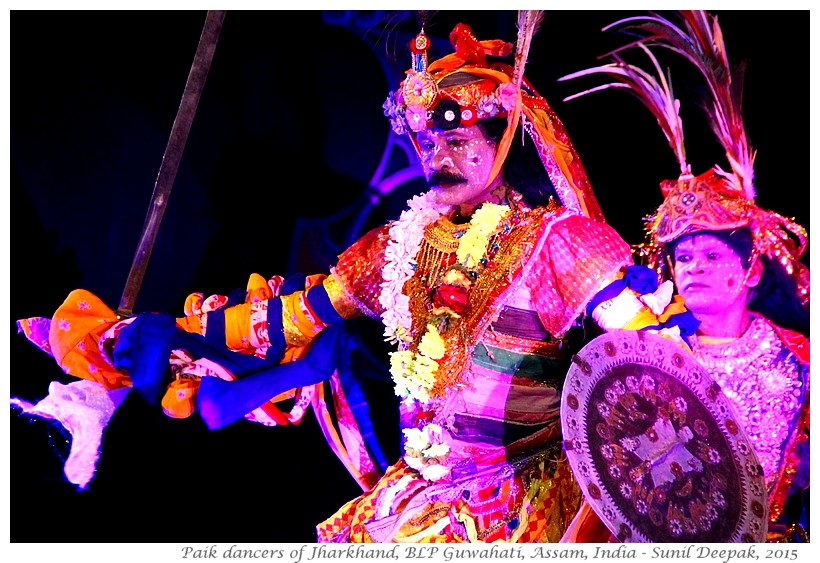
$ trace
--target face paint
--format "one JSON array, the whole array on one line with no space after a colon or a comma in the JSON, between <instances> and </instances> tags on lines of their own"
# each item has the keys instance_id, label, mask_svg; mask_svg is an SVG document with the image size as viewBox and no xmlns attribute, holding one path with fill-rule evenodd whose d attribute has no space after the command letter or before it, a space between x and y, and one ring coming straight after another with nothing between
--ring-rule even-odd
<instances>
[{"instance_id":1,"label":"face paint","mask_svg":"<svg viewBox=\"0 0 820 563\"><path fill-rule=\"evenodd\" d=\"M470 211L488 198L499 179L491 186L485 186L495 155L495 144L485 137L480 127L470 126L447 131L425 130L418 133L417 141L421 150L420 156L424 174L439 202L450 205L457 205Z\"/></svg>"},{"instance_id":2,"label":"face paint","mask_svg":"<svg viewBox=\"0 0 820 563\"><path fill-rule=\"evenodd\" d=\"M719 314L735 308L745 308L750 287L745 282L748 278L749 270L743 268L741 257L725 242L709 233L696 233L682 238L675 247L674 254L675 259L674 276L678 291L684 298L686 307L696 314ZM743 283L735 283L741 279Z\"/></svg>"}]
</instances>

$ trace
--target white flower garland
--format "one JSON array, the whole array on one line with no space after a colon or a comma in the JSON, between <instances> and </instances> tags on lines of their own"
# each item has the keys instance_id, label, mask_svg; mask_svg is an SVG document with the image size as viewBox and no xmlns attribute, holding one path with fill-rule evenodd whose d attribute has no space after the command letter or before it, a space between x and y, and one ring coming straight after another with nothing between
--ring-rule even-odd
<instances>
[{"instance_id":1,"label":"white flower garland","mask_svg":"<svg viewBox=\"0 0 820 563\"><path fill-rule=\"evenodd\" d=\"M406 440L405 445L406 454L404 458L407 465L419 472L423 478L429 481L437 481L450 473L450 467L443 465L450 452L449 446L445 443L444 432L441 426L432 423L427 425L423 429L407 428L402 430Z\"/></svg>"},{"instance_id":2,"label":"white flower garland","mask_svg":"<svg viewBox=\"0 0 820 563\"><path fill-rule=\"evenodd\" d=\"M379 302L385 309L381 316L385 327L386 340L398 344L398 351L390 353L390 369L395 385L395 394L405 400L417 400L425 404L430 400L429 392L434 387L439 360L444 356L445 350L444 342L436 327L429 323L416 353L408 349L413 339L411 332L412 320L409 308L409 297L402 292L405 283L414 273L417 266L416 259L426 226L440 217L449 207L434 204L433 195L429 192L408 201L408 208L390 228L390 238L385 253L386 263L382 271L383 279ZM506 205L493 204L488 202L475 211L467 230L460 239L456 254L458 262L470 269L475 268L485 254L489 238L509 209Z\"/></svg>"},{"instance_id":3,"label":"white flower garland","mask_svg":"<svg viewBox=\"0 0 820 563\"><path fill-rule=\"evenodd\" d=\"M395 384L395 394L406 401L417 400L426 405L430 400L429 393L435 385L439 359L443 358L446 351L444 341L434 324L428 324L416 353L408 349L412 341L412 319L409 308L409 297L403 293L403 287L417 268L416 257L419 251L426 226L436 220L452 208L435 204L432 193L428 192L408 200L408 207L389 229L390 238L385 251L386 263L382 271L383 279L379 301L384 308L382 315L387 340L398 345L398 349L390 354L390 371ZM406 438L404 461L429 481L436 481L449 474L450 470L444 463L450 451L445 442L444 431L438 424L430 423L420 429L410 428L402 430ZM509 206L485 203L474 213L467 230L460 239L456 254L458 262L469 269L474 269L485 255L489 239L508 210Z\"/></svg>"},{"instance_id":4,"label":"white flower garland","mask_svg":"<svg viewBox=\"0 0 820 563\"><path fill-rule=\"evenodd\" d=\"M426 226L440 217L449 210L449 206L436 205L431 191L408 200L408 207L392 225L389 230L390 238L385 251L386 263L382 271L383 279L379 301L384 308L381 318L385 328L385 337L390 342L398 344L400 350L406 350L413 339L409 335L412 325L412 321L409 309L409 297L402 293L404 284L413 274L417 265L415 258L419 250Z\"/></svg>"}]
</instances>

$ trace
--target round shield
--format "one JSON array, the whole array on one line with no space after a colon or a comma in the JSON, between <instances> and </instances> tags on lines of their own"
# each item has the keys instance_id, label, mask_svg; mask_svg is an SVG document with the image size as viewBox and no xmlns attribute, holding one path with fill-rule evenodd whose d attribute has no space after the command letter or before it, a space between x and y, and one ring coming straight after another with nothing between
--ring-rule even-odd
<instances>
[{"instance_id":1,"label":"round shield","mask_svg":"<svg viewBox=\"0 0 820 563\"><path fill-rule=\"evenodd\" d=\"M761 466L751 443L726 396L690 353L670 340L650 333L622 330L602 334L584 347L573 359L563 388L561 415L565 447L571 467L587 501L609 529L621 542L765 542L768 516L767 494Z\"/></svg>"}]
</instances>

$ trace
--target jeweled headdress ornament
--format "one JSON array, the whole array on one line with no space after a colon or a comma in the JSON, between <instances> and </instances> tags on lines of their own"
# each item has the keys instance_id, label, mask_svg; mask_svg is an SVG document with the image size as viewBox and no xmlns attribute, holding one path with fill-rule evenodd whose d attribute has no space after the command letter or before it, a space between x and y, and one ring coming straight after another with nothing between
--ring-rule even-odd
<instances>
[{"instance_id":1,"label":"jeweled headdress ornament","mask_svg":"<svg viewBox=\"0 0 820 563\"><path fill-rule=\"evenodd\" d=\"M520 11L517 24L518 34L516 45L500 40L478 40L470 27L462 23L455 26L449 37L455 52L431 62L427 59L430 42L423 29L410 44L412 63L398 89L390 93L383 106L384 114L389 117L394 133L401 135L408 134L416 149L415 133L430 128L445 130L470 126L482 120L493 118L507 118L507 127L498 146L488 185L500 172L519 123L523 126L533 141L563 206L602 222L603 215L590 187L586 174L563 125L546 101L523 75L532 38L544 17L542 11ZM514 55L514 65L487 58L502 58Z\"/></svg>"},{"instance_id":2,"label":"jeweled headdress ornament","mask_svg":"<svg viewBox=\"0 0 820 563\"><path fill-rule=\"evenodd\" d=\"M602 72L616 80L571 96L566 100L607 88L622 88L636 96L655 116L678 160L681 172L677 180L664 180L660 185L664 200L655 213L645 219L646 239L637 251L649 266L663 273L663 251L666 244L684 235L702 231L719 231L745 227L751 231L753 242L753 259L762 255L779 264L796 282L800 300L804 306L809 302L809 270L799 261L808 245L806 229L792 220L756 206L753 165L755 153L750 146L742 118L742 88L744 65L738 66L733 73L729 64L721 30L716 17L701 10L677 11L683 25L679 27L656 13L619 20L603 29L618 28L639 38L608 54L613 62L567 75L561 81ZM717 166L695 177L687 163L678 100L673 97L670 78L662 73L659 64L649 47L663 47L683 56L696 67L705 79L707 90L704 106L711 127L723 149L730 166L729 172ZM649 57L657 76L626 62L619 53L631 48L639 48Z\"/></svg>"}]
</instances>

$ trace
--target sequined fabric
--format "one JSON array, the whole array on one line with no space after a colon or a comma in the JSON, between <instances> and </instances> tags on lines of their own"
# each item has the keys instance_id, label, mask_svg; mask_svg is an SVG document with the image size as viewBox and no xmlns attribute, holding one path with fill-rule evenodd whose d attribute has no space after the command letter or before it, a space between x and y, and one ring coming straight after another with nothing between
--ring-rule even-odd
<instances>
[{"instance_id":1,"label":"sequined fabric","mask_svg":"<svg viewBox=\"0 0 820 563\"><path fill-rule=\"evenodd\" d=\"M727 230L749 225L753 218L754 203L741 192L733 189L730 180L712 169L696 177L689 176L678 180L666 180L660 184L665 199L659 207L649 228L656 233L659 243L667 243L689 233L713 230Z\"/></svg>"},{"instance_id":2,"label":"sequined fabric","mask_svg":"<svg viewBox=\"0 0 820 563\"><path fill-rule=\"evenodd\" d=\"M381 273L386 261L385 256L385 249L389 240L389 225L375 228L363 236L340 255L336 266L331 270L333 275L347 296L347 301L351 301L357 305L360 313L377 319L382 310L378 300L381 289L380 285L383 280Z\"/></svg>"},{"instance_id":3,"label":"sequined fabric","mask_svg":"<svg viewBox=\"0 0 820 563\"><path fill-rule=\"evenodd\" d=\"M797 447L808 438L800 427L802 409L808 410L809 380L809 364L800 362L779 336L774 326L762 316L755 315L749 327L742 336L733 342L721 344L704 344L696 340L693 343L693 351L698 360L721 387L733 406L755 449L762 466L769 491L770 521L776 521L783 509L784 495L796 472L798 463Z\"/></svg>"}]
</instances>

